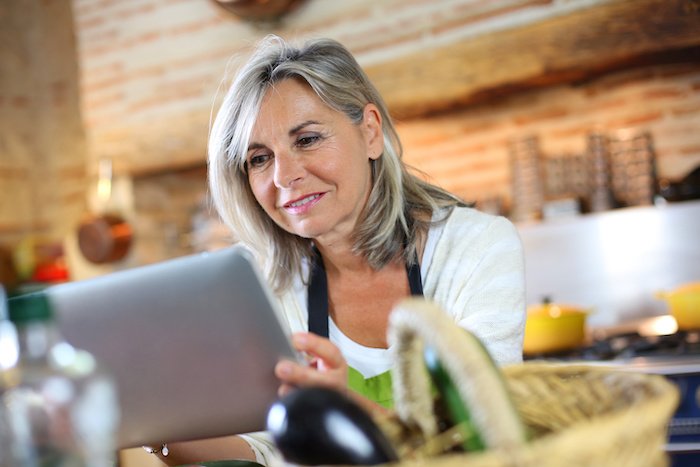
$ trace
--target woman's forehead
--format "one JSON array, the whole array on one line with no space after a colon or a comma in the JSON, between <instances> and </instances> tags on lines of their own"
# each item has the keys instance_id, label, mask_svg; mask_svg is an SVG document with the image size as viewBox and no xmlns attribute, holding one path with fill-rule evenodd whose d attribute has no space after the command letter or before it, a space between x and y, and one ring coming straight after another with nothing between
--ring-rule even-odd
<instances>
[{"instance_id":1,"label":"woman's forehead","mask_svg":"<svg viewBox=\"0 0 700 467\"><path fill-rule=\"evenodd\" d=\"M287 78L269 86L263 95L258 113L258 119L261 113L272 107L277 111L284 109L289 111L298 110L303 110L310 107L314 109L322 110L335 111L323 101L306 81L298 78Z\"/></svg>"},{"instance_id":2,"label":"woman's forehead","mask_svg":"<svg viewBox=\"0 0 700 467\"><path fill-rule=\"evenodd\" d=\"M251 136L251 144L256 138L272 131L276 133L281 132L292 134L301 127L308 124L327 122L342 118L344 114L327 105L308 84L300 80L286 79L269 88L263 96Z\"/></svg>"}]
</instances>

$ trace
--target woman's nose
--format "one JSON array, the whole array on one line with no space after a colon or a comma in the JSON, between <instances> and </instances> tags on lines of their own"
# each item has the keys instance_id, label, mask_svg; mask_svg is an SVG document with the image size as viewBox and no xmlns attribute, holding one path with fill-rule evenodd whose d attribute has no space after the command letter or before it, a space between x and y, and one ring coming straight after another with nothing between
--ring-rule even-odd
<instances>
[{"instance_id":1,"label":"woman's nose","mask_svg":"<svg viewBox=\"0 0 700 467\"><path fill-rule=\"evenodd\" d=\"M286 188L293 184L294 182L304 177L304 172L303 161L297 156L284 152L275 154L274 165L274 181L275 185L282 188Z\"/></svg>"}]
</instances>

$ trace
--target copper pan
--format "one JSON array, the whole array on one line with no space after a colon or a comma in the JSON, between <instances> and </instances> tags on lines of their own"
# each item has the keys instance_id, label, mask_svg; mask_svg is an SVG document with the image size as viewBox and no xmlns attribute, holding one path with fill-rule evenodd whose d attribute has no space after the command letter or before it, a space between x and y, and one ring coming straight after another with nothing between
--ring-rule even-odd
<instances>
[{"instance_id":1,"label":"copper pan","mask_svg":"<svg viewBox=\"0 0 700 467\"><path fill-rule=\"evenodd\" d=\"M79 249L85 258L92 263L101 264L119 261L125 257L129 251L133 237L133 230L130 224L118 213L106 209L111 198L112 190L112 165L110 160L101 160L99 166L99 174L97 186L98 212L89 213L80 224L77 233Z\"/></svg>"},{"instance_id":2,"label":"copper pan","mask_svg":"<svg viewBox=\"0 0 700 467\"><path fill-rule=\"evenodd\" d=\"M101 215L91 215L81 222L78 229L78 243L80 250L85 258L92 263L101 264L119 261L124 258L129 251L132 242L133 232L129 223L120 216L115 214L103 214Z\"/></svg>"}]
</instances>

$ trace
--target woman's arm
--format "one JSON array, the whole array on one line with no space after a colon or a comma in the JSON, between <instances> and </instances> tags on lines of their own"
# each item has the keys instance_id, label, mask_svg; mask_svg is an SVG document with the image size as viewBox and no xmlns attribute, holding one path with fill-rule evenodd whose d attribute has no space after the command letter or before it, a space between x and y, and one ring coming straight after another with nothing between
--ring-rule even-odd
<instances>
[{"instance_id":1,"label":"woman's arm","mask_svg":"<svg viewBox=\"0 0 700 467\"><path fill-rule=\"evenodd\" d=\"M447 225L433 255L431 268L426 278L426 287L432 294L434 299L452 316L458 324L474 333L484 343L494 359L502 365L516 363L522 360L522 343L525 320L525 298L524 263L522 245L515 226L504 218L498 218L470 210L462 210L454 213L455 218Z\"/></svg>"},{"instance_id":2,"label":"woman's arm","mask_svg":"<svg viewBox=\"0 0 700 467\"><path fill-rule=\"evenodd\" d=\"M196 463L211 460L225 460L238 459L255 461L256 457L252 448L245 440L238 436L230 436L226 437L184 442L172 443L167 444L168 453L165 457L161 451L156 454L167 466L176 466Z\"/></svg>"},{"instance_id":3,"label":"woman's arm","mask_svg":"<svg viewBox=\"0 0 700 467\"><path fill-rule=\"evenodd\" d=\"M522 345L526 315L525 310L525 269L522 245L515 226L504 218L497 218L489 226L484 235L485 239L483 255L475 266L469 284L472 293L462 295L467 298L466 305L471 312L458 323L468 329L473 329L488 347L494 358L502 364L514 364L522 361Z\"/></svg>"}]
</instances>

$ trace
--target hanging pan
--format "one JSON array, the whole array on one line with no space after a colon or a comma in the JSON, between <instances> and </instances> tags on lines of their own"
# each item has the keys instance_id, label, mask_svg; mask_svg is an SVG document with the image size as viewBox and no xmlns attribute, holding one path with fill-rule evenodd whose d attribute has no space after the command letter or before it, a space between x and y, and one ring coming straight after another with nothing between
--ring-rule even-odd
<instances>
[{"instance_id":1,"label":"hanging pan","mask_svg":"<svg viewBox=\"0 0 700 467\"><path fill-rule=\"evenodd\" d=\"M77 234L79 248L84 257L91 262L97 264L116 262L124 258L130 250L133 236L132 226L117 212L108 212L112 195L112 165L110 160L101 160L99 166L97 188L97 212L90 212L80 223Z\"/></svg>"}]
</instances>

